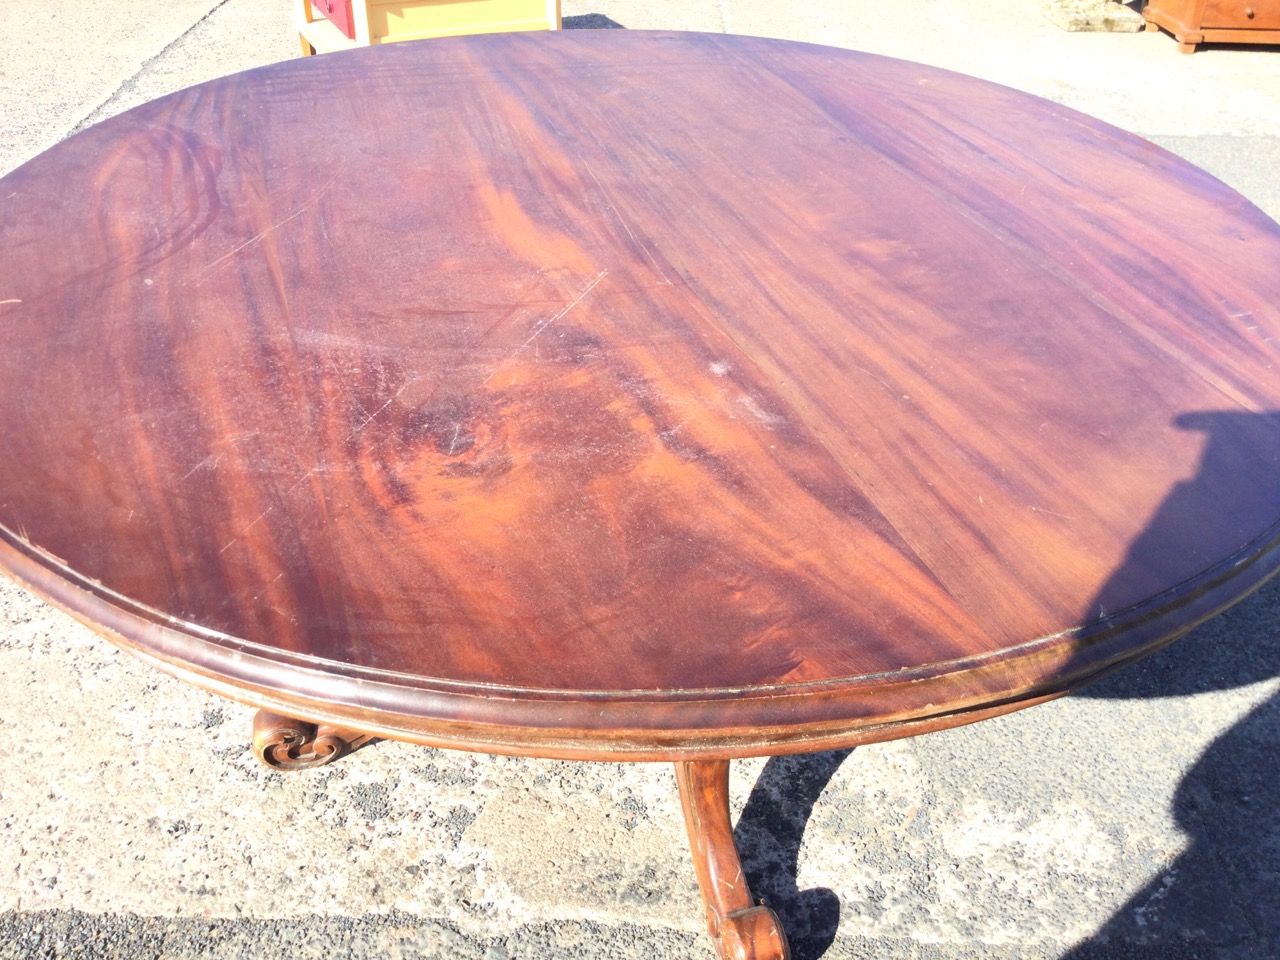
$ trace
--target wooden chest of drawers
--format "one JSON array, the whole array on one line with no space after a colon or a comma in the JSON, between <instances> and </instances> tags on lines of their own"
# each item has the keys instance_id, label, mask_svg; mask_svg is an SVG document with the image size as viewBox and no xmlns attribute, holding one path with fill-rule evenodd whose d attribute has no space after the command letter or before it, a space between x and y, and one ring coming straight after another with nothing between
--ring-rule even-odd
<instances>
[{"instance_id":1,"label":"wooden chest of drawers","mask_svg":"<svg viewBox=\"0 0 1280 960\"><path fill-rule=\"evenodd\" d=\"M1164 28L1178 40L1180 52L1192 53L1199 43L1229 43L1280 44L1280 0L1150 0L1142 11L1149 31Z\"/></svg>"}]
</instances>

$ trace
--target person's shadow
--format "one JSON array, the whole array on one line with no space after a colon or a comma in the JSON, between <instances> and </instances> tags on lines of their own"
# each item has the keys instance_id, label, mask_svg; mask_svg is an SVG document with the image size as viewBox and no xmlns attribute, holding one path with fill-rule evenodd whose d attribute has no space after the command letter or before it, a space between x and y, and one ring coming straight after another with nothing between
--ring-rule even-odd
<instances>
[{"instance_id":1,"label":"person's shadow","mask_svg":"<svg viewBox=\"0 0 1280 960\"><path fill-rule=\"evenodd\" d=\"M1175 960L1194 957L1280 957L1280 694L1273 694L1213 743L1179 786L1173 814L1189 839L1186 851L1088 939L1065 953L1063 960ZM1181 570L1198 572L1229 555L1229 543L1241 548L1280 520L1280 414L1221 413L1184 414L1172 427L1204 432L1207 440L1193 478L1175 485L1104 587L1082 608L1080 662L1088 665L1098 624L1123 621L1157 584L1177 583ZM735 830L748 885L777 912L790 940L795 960L817 960L835 939L840 917L839 900L829 889L798 890L797 865L805 828L816 801L851 750L770 758L755 785ZM1262 683L1280 676L1280 581L1278 577L1234 608L1196 628L1167 648L1072 695L1117 699L1177 697ZM1196 533L1215 530L1214 538Z\"/></svg>"},{"instance_id":2,"label":"person's shadow","mask_svg":"<svg viewBox=\"0 0 1280 960\"><path fill-rule=\"evenodd\" d=\"M1214 741L1179 784L1172 813L1188 840L1184 852L1103 925L1096 934L1064 955L1064 960L1137 960L1191 957L1270 958L1280 956L1280 695L1273 689L1241 720ZM1117 598L1175 552L1195 549L1192 532L1202 523L1238 518L1241 542L1280 519L1280 415L1237 412L1183 415L1177 426L1206 432L1207 442L1197 475L1173 490L1092 607L1117 610ZM1075 694L1109 700L1184 697L1262 684L1280 676L1280 579L1274 579L1245 601L1178 640L1168 648ZM1275 551L1278 531L1271 526L1269 537L1253 545L1258 549Z\"/></svg>"}]
</instances>

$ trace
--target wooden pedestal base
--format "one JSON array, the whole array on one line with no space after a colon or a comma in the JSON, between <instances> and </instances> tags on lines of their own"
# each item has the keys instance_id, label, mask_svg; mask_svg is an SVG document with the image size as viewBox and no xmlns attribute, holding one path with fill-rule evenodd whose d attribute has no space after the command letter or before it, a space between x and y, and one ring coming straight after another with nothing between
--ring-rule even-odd
<instances>
[{"instance_id":1,"label":"wooden pedestal base","mask_svg":"<svg viewBox=\"0 0 1280 960\"><path fill-rule=\"evenodd\" d=\"M355 749L372 739L370 735L325 724L315 724L286 717L265 711L260 711L254 716L252 741L255 754L265 764L274 768L289 769L304 769L326 764Z\"/></svg>"},{"instance_id":2,"label":"wooden pedestal base","mask_svg":"<svg viewBox=\"0 0 1280 960\"><path fill-rule=\"evenodd\" d=\"M784 932L774 911L753 900L734 841L728 801L729 760L676 762L675 771L693 859L712 940L720 960L789 960L790 953ZM253 721L253 750L265 765L280 769L304 769L330 763L374 738L370 735L325 724L315 724L260 710Z\"/></svg>"},{"instance_id":3,"label":"wooden pedestal base","mask_svg":"<svg viewBox=\"0 0 1280 960\"><path fill-rule=\"evenodd\" d=\"M755 903L746 881L734 841L728 803L729 760L676 762L676 774L696 872L707 916L708 929L721 960L788 960L789 951L785 935L776 915L765 906Z\"/></svg>"}]
</instances>

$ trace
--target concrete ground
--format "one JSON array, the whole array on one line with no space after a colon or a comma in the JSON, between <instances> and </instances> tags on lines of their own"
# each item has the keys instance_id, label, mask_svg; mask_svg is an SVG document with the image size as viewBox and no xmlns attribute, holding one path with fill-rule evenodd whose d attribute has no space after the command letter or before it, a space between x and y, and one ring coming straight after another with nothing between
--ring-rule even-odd
<instances>
[{"instance_id":1,"label":"concrete ground","mask_svg":"<svg viewBox=\"0 0 1280 960\"><path fill-rule=\"evenodd\" d=\"M380 741L330 768L283 776L260 767L247 748L250 712L154 673L7 582L0 596L0 957L700 958L711 957L668 765L611 766L471 756ZM1069 699L964 729L836 754L737 763L733 786L740 844L753 887L781 912L799 958L1270 958L1280 955L1280 592L1270 587L1154 658ZM1161 143L1213 172L1280 218L1280 49L1209 47L1187 58L1165 34L1067 33L1052 24L1037 0L644 0L563 0L567 26L690 29L769 35L865 49L973 73L1071 105ZM14 167L80 127L178 87L298 54L288 0L6 0L0 52L0 172Z\"/></svg>"}]
</instances>

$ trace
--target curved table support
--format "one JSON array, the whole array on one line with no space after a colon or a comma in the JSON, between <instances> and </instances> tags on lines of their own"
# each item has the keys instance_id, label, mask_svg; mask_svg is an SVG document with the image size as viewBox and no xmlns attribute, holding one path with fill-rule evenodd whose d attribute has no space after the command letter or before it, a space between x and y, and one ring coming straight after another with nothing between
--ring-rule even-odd
<instances>
[{"instance_id":1,"label":"curved table support","mask_svg":"<svg viewBox=\"0 0 1280 960\"><path fill-rule=\"evenodd\" d=\"M305 769L326 764L354 750L374 738L370 735L325 724L315 724L261 710L254 716L252 741L255 754L261 762L272 768L290 770Z\"/></svg>"},{"instance_id":2,"label":"curved table support","mask_svg":"<svg viewBox=\"0 0 1280 960\"><path fill-rule=\"evenodd\" d=\"M748 887L734 841L728 803L729 760L676 762L675 767L684 815L700 889L707 914L708 928L720 960L788 960L790 955L785 935L776 915L768 907L755 903Z\"/></svg>"}]
</instances>

